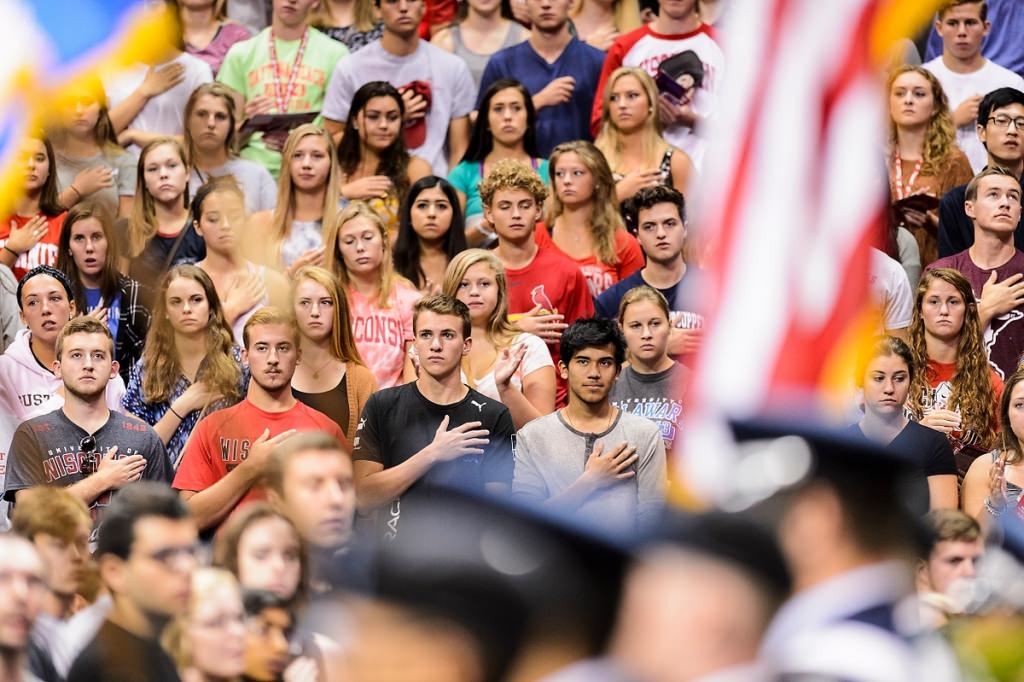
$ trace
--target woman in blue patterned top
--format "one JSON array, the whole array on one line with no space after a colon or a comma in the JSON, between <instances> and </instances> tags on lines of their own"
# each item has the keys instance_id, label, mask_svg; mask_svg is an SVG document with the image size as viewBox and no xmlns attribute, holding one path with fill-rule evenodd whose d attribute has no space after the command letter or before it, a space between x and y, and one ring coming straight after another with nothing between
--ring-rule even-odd
<instances>
[{"instance_id":1,"label":"woman in blue patterned top","mask_svg":"<svg viewBox=\"0 0 1024 682\"><path fill-rule=\"evenodd\" d=\"M240 349L234 344L232 331L226 320L213 283L203 270L193 265L181 265L171 269L163 279L142 357L133 369L122 404L125 409L153 426L167 447L168 455L176 468L193 428L204 414L236 404L246 393L249 379L248 368L243 366Z\"/></svg>"}]
</instances>

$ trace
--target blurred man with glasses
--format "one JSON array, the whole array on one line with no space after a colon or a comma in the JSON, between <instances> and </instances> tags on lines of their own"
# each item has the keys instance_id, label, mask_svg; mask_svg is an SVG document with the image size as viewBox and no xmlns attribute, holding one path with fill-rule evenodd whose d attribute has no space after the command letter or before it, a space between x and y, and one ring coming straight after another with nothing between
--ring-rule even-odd
<instances>
[{"instance_id":1,"label":"blurred man with glasses","mask_svg":"<svg viewBox=\"0 0 1024 682\"><path fill-rule=\"evenodd\" d=\"M192 574L197 564L198 532L185 504L169 486L154 482L141 482L125 487L106 509L99 532L96 552L101 578L113 597L113 607L96 636L74 662L68 675L68 682L135 681L178 681L179 677L173 661L160 645L159 638L168 621L188 609Z\"/></svg>"},{"instance_id":2,"label":"blurred man with glasses","mask_svg":"<svg viewBox=\"0 0 1024 682\"><path fill-rule=\"evenodd\" d=\"M12 440L4 492L6 501L16 503L21 491L36 485L52 485L66 488L89 506L94 520L100 509L108 505L113 492L130 482L142 479L170 482L173 473L162 442L152 427L134 417L111 411L104 400L107 383L118 376L119 364L113 357L113 340L106 325L91 316L76 317L64 326L57 338L53 371L63 383L64 404L61 409L30 419L19 426Z\"/></svg>"}]
</instances>

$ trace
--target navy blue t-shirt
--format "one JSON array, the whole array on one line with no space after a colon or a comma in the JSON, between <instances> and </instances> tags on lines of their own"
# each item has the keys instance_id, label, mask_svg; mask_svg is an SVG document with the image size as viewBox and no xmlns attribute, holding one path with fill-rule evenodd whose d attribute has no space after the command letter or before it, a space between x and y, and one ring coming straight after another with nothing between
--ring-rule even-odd
<instances>
[{"instance_id":1,"label":"navy blue t-shirt","mask_svg":"<svg viewBox=\"0 0 1024 682\"><path fill-rule=\"evenodd\" d=\"M534 50L528 41L501 50L491 56L484 71L479 88L478 107L489 85L500 78L512 78L522 83L531 95L535 95L555 79L571 75L575 80L573 95L568 102L538 110L535 129L539 156L547 158L558 143L574 140L592 140L589 128L590 115L605 55L602 51L584 43L573 37L557 60L550 64Z\"/></svg>"},{"instance_id":2,"label":"navy blue t-shirt","mask_svg":"<svg viewBox=\"0 0 1024 682\"><path fill-rule=\"evenodd\" d=\"M671 287L657 290L666 298L669 305L674 326L685 328L698 328L703 327L703 317L697 313L687 311L683 309L681 295L685 283L700 276L700 269L688 264L682 279L676 284ZM617 319L619 307L622 299L628 291L636 287L649 284L643 279L641 269L607 289L595 299L595 316L599 318Z\"/></svg>"}]
</instances>

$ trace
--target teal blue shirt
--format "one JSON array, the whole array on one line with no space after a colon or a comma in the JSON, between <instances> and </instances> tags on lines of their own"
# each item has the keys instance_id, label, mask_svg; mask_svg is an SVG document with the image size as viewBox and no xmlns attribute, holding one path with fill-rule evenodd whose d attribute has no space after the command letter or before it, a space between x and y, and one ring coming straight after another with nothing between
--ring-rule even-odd
<instances>
[{"instance_id":1,"label":"teal blue shirt","mask_svg":"<svg viewBox=\"0 0 1024 682\"><path fill-rule=\"evenodd\" d=\"M483 162L471 162L461 161L449 174L448 179L450 183L467 197L465 213L466 217L482 214L483 210L479 192L479 183L483 180L482 170ZM549 182L548 165L548 160L534 158L531 164L546 186Z\"/></svg>"}]
</instances>

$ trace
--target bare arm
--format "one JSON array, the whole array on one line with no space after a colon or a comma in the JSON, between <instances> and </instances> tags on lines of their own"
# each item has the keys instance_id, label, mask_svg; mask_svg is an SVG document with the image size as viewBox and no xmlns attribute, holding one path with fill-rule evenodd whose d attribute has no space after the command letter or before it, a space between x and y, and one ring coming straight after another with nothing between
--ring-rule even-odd
<instances>
[{"instance_id":1,"label":"bare arm","mask_svg":"<svg viewBox=\"0 0 1024 682\"><path fill-rule=\"evenodd\" d=\"M539 368L523 378L522 390L517 389L510 381L497 383L500 400L509 409L514 425L517 430L532 420L550 413L554 411L556 387L554 368L549 366Z\"/></svg>"},{"instance_id":2,"label":"bare arm","mask_svg":"<svg viewBox=\"0 0 1024 682\"><path fill-rule=\"evenodd\" d=\"M259 477L259 472L255 471L256 467L245 465L250 460L245 460L213 485L201 491L180 490L181 497L187 502L189 510L199 529L203 530L216 525L226 518Z\"/></svg>"},{"instance_id":3,"label":"bare arm","mask_svg":"<svg viewBox=\"0 0 1024 682\"><path fill-rule=\"evenodd\" d=\"M403 493L412 485L428 472L433 464L429 454L424 455L423 449L401 464L386 470L381 463L365 460L353 460L354 477L357 501L357 508L361 511L371 511L388 504Z\"/></svg>"},{"instance_id":4,"label":"bare arm","mask_svg":"<svg viewBox=\"0 0 1024 682\"><path fill-rule=\"evenodd\" d=\"M958 509L957 479L956 475L937 475L927 477L928 486L930 498L930 510L943 509Z\"/></svg>"},{"instance_id":5,"label":"bare arm","mask_svg":"<svg viewBox=\"0 0 1024 682\"><path fill-rule=\"evenodd\" d=\"M407 174L410 186L422 178L432 174L432 168L425 160L420 157L413 155L410 159L407 170Z\"/></svg>"},{"instance_id":6,"label":"bare arm","mask_svg":"<svg viewBox=\"0 0 1024 682\"><path fill-rule=\"evenodd\" d=\"M345 126L346 121L337 121L327 118L323 118L323 128L329 133L336 144L340 143Z\"/></svg>"},{"instance_id":7,"label":"bare arm","mask_svg":"<svg viewBox=\"0 0 1024 682\"><path fill-rule=\"evenodd\" d=\"M991 459L988 455L981 455L970 466L963 483L961 507L964 512L977 520L984 516L984 502L989 493L989 475L992 464Z\"/></svg>"}]
</instances>

